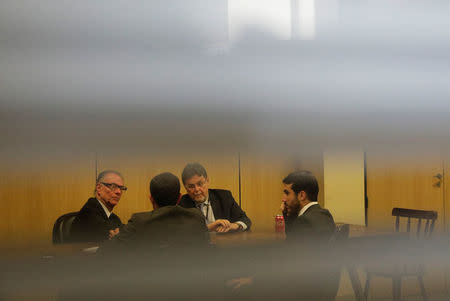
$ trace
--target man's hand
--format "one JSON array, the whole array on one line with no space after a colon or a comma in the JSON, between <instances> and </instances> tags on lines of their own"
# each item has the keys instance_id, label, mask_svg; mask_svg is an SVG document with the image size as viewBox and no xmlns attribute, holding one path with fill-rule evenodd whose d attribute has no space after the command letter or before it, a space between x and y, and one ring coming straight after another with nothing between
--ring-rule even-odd
<instances>
[{"instance_id":1,"label":"man's hand","mask_svg":"<svg viewBox=\"0 0 450 301\"><path fill-rule=\"evenodd\" d=\"M214 222L210 224L207 225L209 231L213 232L220 232L222 233L230 231L231 227L231 223L227 220L223 219L219 219Z\"/></svg>"},{"instance_id":2,"label":"man's hand","mask_svg":"<svg viewBox=\"0 0 450 301\"><path fill-rule=\"evenodd\" d=\"M230 231L238 231L242 229L243 228L242 225L241 225L237 223L231 223L230 227Z\"/></svg>"},{"instance_id":3,"label":"man's hand","mask_svg":"<svg viewBox=\"0 0 450 301\"><path fill-rule=\"evenodd\" d=\"M246 277L242 278L235 278L228 281L227 281L226 285L232 289L232 291L235 291L244 286L251 285L253 282L253 277Z\"/></svg>"},{"instance_id":4,"label":"man's hand","mask_svg":"<svg viewBox=\"0 0 450 301\"><path fill-rule=\"evenodd\" d=\"M110 240L119 233L119 228L116 228L112 230L109 230L109 240Z\"/></svg>"},{"instance_id":5,"label":"man's hand","mask_svg":"<svg viewBox=\"0 0 450 301\"><path fill-rule=\"evenodd\" d=\"M282 202L280 206L281 211L283 215L290 215L289 208L286 203L286 200L282 200Z\"/></svg>"}]
</instances>

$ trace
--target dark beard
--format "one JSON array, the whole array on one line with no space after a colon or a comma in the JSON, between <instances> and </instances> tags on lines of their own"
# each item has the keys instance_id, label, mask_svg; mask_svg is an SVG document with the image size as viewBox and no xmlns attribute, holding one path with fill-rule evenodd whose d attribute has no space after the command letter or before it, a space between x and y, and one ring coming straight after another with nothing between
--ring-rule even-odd
<instances>
[{"instance_id":1,"label":"dark beard","mask_svg":"<svg viewBox=\"0 0 450 301\"><path fill-rule=\"evenodd\" d=\"M299 214L300 210L300 203L297 204L293 206L289 206L287 211L287 215L290 216L297 216Z\"/></svg>"}]
</instances>

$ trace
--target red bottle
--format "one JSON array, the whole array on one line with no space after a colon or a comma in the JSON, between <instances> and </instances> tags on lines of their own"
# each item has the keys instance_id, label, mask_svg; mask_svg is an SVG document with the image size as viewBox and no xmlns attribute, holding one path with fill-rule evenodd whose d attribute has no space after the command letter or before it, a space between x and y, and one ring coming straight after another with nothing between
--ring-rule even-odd
<instances>
[{"instance_id":1,"label":"red bottle","mask_svg":"<svg viewBox=\"0 0 450 301\"><path fill-rule=\"evenodd\" d=\"M275 232L280 233L284 233L285 231L285 223L283 215L276 215L275 220Z\"/></svg>"}]
</instances>

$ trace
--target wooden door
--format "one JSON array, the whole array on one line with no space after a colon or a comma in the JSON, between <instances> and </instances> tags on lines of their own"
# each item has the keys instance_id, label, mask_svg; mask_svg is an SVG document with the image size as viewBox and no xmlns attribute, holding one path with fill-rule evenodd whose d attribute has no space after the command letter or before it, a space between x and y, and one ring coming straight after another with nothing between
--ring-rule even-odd
<instances>
[{"instance_id":1,"label":"wooden door","mask_svg":"<svg viewBox=\"0 0 450 301\"><path fill-rule=\"evenodd\" d=\"M435 230L437 232L444 230L444 198L443 163L439 152L431 150L423 150L418 151L405 149L396 149L388 151L368 151L366 155L367 176L368 216L368 227L380 230L393 230L393 218L391 214L392 207L396 207L425 210L433 210L438 212L438 218Z\"/></svg>"}]
</instances>

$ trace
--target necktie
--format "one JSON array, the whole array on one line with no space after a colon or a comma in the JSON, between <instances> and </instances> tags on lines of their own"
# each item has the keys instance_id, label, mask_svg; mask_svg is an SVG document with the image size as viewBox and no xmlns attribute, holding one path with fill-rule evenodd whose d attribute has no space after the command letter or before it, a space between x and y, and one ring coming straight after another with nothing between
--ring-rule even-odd
<instances>
[{"instance_id":1,"label":"necktie","mask_svg":"<svg viewBox=\"0 0 450 301\"><path fill-rule=\"evenodd\" d=\"M209 209L208 211L209 207L208 209L209 204L201 203L200 205L199 203L199 208L202 212L206 220L207 221L208 221L208 217Z\"/></svg>"}]
</instances>

